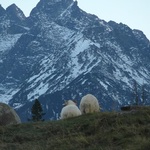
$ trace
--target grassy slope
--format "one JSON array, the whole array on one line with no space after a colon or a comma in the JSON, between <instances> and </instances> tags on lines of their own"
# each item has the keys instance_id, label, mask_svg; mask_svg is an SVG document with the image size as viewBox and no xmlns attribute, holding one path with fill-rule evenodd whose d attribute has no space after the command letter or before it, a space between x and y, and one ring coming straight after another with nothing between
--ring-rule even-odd
<instances>
[{"instance_id":1,"label":"grassy slope","mask_svg":"<svg viewBox=\"0 0 150 150\"><path fill-rule=\"evenodd\" d=\"M30 123L10 126L0 127L0 150L86 150L144 150L148 150L150 147L150 108L145 108L137 112L131 113L119 114L114 112L100 113L90 114L78 117L65 120L53 121L49 121L34 123Z\"/></svg>"}]
</instances>

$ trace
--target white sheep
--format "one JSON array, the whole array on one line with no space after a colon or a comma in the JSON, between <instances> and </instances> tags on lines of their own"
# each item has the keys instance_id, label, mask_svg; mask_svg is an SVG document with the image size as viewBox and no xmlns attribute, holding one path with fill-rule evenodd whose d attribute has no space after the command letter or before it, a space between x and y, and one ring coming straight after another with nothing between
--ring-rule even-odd
<instances>
[{"instance_id":1,"label":"white sheep","mask_svg":"<svg viewBox=\"0 0 150 150\"><path fill-rule=\"evenodd\" d=\"M100 110L100 108L97 98L91 94L88 94L83 97L82 98L80 102L80 107L79 105L81 113L84 114L96 112L99 112Z\"/></svg>"},{"instance_id":2,"label":"white sheep","mask_svg":"<svg viewBox=\"0 0 150 150\"><path fill-rule=\"evenodd\" d=\"M81 111L79 109L76 105L76 102L75 102L71 100L67 100L69 101L66 101L64 105L66 105L62 108L61 112L60 116L61 114L60 119L64 119L74 117L81 115Z\"/></svg>"}]
</instances>

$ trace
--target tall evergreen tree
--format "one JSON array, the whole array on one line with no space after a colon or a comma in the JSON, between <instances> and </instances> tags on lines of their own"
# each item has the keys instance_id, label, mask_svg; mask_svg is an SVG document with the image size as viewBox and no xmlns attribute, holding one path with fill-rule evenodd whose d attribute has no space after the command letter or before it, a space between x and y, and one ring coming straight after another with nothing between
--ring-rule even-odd
<instances>
[{"instance_id":1,"label":"tall evergreen tree","mask_svg":"<svg viewBox=\"0 0 150 150\"><path fill-rule=\"evenodd\" d=\"M43 115L45 115L45 113L43 113L43 110L41 105L38 99L35 99L35 101L31 109L32 117L31 121L44 121L44 119L42 119Z\"/></svg>"}]
</instances>

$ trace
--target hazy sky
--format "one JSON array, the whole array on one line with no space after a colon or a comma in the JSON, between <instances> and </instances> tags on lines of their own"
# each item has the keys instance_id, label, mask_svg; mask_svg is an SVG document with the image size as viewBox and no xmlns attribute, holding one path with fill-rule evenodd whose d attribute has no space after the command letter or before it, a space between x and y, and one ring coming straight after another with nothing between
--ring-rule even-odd
<instances>
[{"instance_id":1,"label":"hazy sky","mask_svg":"<svg viewBox=\"0 0 150 150\"><path fill-rule=\"evenodd\" d=\"M79 7L89 13L95 14L96 15L101 19L108 21L112 20L118 23L122 22L123 23L127 25L131 28L133 29L137 29L142 30L149 40L150 40L150 18L149 20L150 14L150 0L77 0L78 2ZM5 8L13 3L15 3L18 7L22 9L26 16L28 16L32 8L35 7L39 0L0 0L0 4Z\"/></svg>"}]
</instances>

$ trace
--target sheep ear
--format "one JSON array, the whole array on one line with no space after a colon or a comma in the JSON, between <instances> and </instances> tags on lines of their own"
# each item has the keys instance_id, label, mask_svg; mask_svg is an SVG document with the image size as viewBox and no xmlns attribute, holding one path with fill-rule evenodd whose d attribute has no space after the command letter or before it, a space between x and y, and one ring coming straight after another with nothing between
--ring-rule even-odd
<instances>
[{"instance_id":1,"label":"sheep ear","mask_svg":"<svg viewBox=\"0 0 150 150\"><path fill-rule=\"evenodd\" d=\"M65 100L63 104L63 106L66 106L67 105L67 101Z\"/></svg>"},{"instance_id":2,"label":"sheep ear","mask_svg":"<svg viewBox=\"0 0 150 150\"><path fill-rule=\"evenodd\" d=\"M100 111L103 110L101 106L99 104L99 109Z\"/></svg>"},{"instance_id":3,"label":"sheep ear","mask_svg":"<svg viewBox=\"0 0 150 150\"><path fill-rule=\"evenodd\" d=\"M72 101L77 105L77 101L75 100Z\"/></svg>"},{"instance_id":4,"label":"sheep ear","mask_svg":"<svg viewBox=\"0 0 150 150\"><path fill-rule=\"evenodd\" d=\"M66 100L64 100L64 103L62 105L64 106L66 104Z\"/></svg>"}]
</instances>

